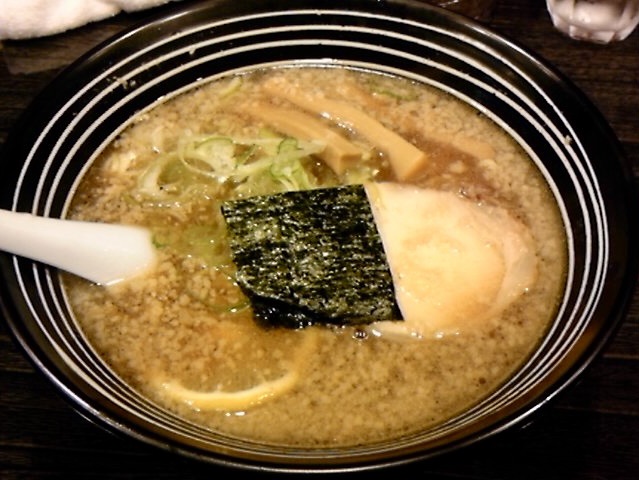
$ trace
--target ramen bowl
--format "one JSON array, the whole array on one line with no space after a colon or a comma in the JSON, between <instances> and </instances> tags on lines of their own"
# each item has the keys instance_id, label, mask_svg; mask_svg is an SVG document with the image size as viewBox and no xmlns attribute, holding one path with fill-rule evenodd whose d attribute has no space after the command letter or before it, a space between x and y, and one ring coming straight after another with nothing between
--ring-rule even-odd
<instances>
[{"instance_id":1,"label":"ramen bowl","mask_svg":"<svg viewBox=\"0 0 639 480\"><path fill-rule=\"evenodd\" d=\"M425 459L465 446L522 423L574 381L601 351L625 313L637 271L635 204L628 167L613 132L593 105L563 76L529 52L476 23L446 11L411 1L351 2L346 10L337 2L298 0L291 2L232 2L221 0L185 6L114 37L72 64L34 100L7 141L1 186L1 208L54 217L67 217L76 191L94 163L131 126L171 100L215 82L258 70L300 68L341 69L402 79L441 92L497 125L530 159L555 204L564 235L565 267L559 279L561 290L549 322L536 343L512 372L478 400L440 422L373 441L310 445L260 440L201 424L143 393L102 357L79 322L60 271L7 253L1 256L1 305L11 331L29 358L77 409L100 425L163 449L217 465L275 472L346 472L394 466ZM312 417L314 405L310 402L307 412Z\"/></svg>"}]
</instances>

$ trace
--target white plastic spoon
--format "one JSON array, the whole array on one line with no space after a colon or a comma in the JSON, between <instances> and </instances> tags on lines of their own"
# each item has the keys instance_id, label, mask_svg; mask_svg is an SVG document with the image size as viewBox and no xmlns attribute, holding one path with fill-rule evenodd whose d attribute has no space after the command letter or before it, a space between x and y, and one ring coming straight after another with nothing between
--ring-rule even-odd
<instances>
[{"instance_id":1,"label":"white plastic spoon","mask_svg":"<svg viewBox=\"0 0 639 480\"><path fill-rule=\"evenodd\" d=\"M151 239L151 233L142 227L67 220L37 216L31 214L0 210L0 250L41 262L61 269L102 285L111 285L141 274L152 268L156 260L156 252Z\"/></svg>"}]
</instances>

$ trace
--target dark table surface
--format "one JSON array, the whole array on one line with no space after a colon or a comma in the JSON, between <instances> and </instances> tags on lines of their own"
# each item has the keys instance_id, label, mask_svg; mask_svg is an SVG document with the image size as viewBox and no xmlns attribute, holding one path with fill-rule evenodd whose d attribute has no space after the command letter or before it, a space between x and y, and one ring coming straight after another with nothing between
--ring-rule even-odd
<instances>
[{"instance_id":1,"label":"dark table surface","mask_svg":"<svg viewBox=\"0 0 639 480\"><path fill-rule=\"evenodd\" d=\"M613 340L580 379L534 417L532 422L456 452L414 465L397 473L411 477L453 479L598 479L621 480L639 478L639 291L636 292L627 316ZM186 459L104 431L80 416L30 364L12 342L6 324L0 320L0 479L82 478L183 479L217 478L239 473ZM639 30L624 41L608 45L598 45L573 41L554 30L542 0L500 0L488 24L496 31L509 37L554 65L586 93L607 119L623 144L635 176L639 179ZM62 68L103 39L151 15L169 9L170 5L131 14L124 14L59 35L26 41L6 41L1 44L0 79L0 147L4 142L13 123L38 91Z\"/></svg>"}]
</instances>

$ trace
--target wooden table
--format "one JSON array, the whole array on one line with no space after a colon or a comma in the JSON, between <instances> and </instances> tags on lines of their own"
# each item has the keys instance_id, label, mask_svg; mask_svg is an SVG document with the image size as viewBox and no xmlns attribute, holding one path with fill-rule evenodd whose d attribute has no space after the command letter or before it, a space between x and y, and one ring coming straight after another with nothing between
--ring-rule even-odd
<instances>
[{"instance_id":1,"label":"wooden table","mask_svg":"<svg viewBox=\"0 0 639 480\"><path fill-rule=\"evenodd\" d=\"M533 422L457 452L415 465L398 473L422 478L550 480L604 479L619 480L639 478L639 291L619 332L599 358L580 380L535 417ZM237 473L182 458L106 432L84 419L69 406L46 380L38 374L12 342L6 325L0 320L0 478L4 480L53 478L110 479L205 479ZM622 42L604 46L573 41L554 30L542 0L500 0L489 25L552 63L586 93L609 121L625 148L636 178L639 178L639 30ZM150 10L122 15L59 35L28 41L5 41L0 52L4 58L0 63L0 147L4 142L12 124L34 96L58 71L101 40L150 15ZM154 14L172 6L154 8Z\"/></svg>"}]
</instances>

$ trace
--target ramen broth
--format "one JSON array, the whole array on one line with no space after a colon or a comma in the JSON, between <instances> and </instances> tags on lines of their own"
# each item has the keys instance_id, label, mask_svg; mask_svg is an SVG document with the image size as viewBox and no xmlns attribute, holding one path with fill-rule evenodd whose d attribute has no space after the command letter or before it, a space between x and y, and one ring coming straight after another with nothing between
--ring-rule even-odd
<instances>
[{"instance_id":1,"label":"ramen broth","mask_svg":"<svg viewBox=\"0 0 639 480\"><path fill-rule=\"evenodd\" d=\"M104 288L68 275L64 283L73 312L91 344L108 365L131 386L165 408L205 427L250 440L301 447L321 447L372 443L419 431L443 422L489 395L527 359L546 331L561 298L566 266L565 240L559 211L542 176L521 148L506 133L478 111L439 90L402 79L366 72L308 67L259 71L210 83L160 104L139 116L103 153L80 183L68 215L74 219L142 225L152 229L160 260L154 274ZM282 191L363 182L395 182L450 193L472 203L500 207L528 229L533 240L537 280L503 309L483 318L462 318L452 331L427 331L420 335L383 335L361 326L315 326L299 329L265 328L254 321L248 301L233 280L234 270L219 204L225 200ZM425 153L425 162L401 181L387 150L352 124L294 102L300 91L305 98L324 98L356 108ZM322 138L298 138L293 144L296 157L287 172L239 174L227 165L229 151L247 165L280 157L289 136L272 109L303 114L322 124ZM346 141L341 162L329 166L322 157L334 133ZM279 86L290 93L278 95Z\"/></svg>"}]
</instances>

